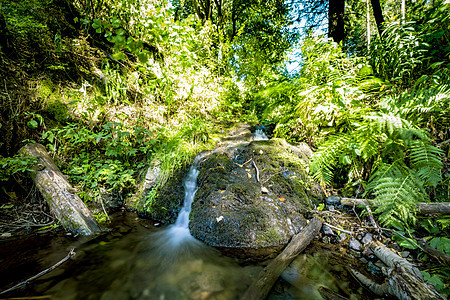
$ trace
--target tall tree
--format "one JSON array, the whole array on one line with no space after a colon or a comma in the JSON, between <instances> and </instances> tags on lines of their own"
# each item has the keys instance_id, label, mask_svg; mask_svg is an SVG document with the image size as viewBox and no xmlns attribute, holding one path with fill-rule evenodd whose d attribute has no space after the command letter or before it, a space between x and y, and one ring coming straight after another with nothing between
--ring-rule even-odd
<instances>
[{"instance_id":1,"label":"tall tree","mask_svg":"<svg viewBox=\"0 0 450 300\"><path fill-rule=\"evenodd\" d=\"M333 39L337 43L343 41L345 37L345 25L344 20L345 4L345 0L329 0L328 19L329 23L328 28L328 36Z\"/></svg>"},{"instance_id":2,"label":"tall tree","mask_svg":"<svg viewBox=\"0 0 450 300\"><path fill-rule=\"evenodd\" d=\"M383 31L383 27L384 19L381 7L380 2L379 0L371 0L372 7L374 15L378 30L380 37Z\"/></svg>"}]
</instances>

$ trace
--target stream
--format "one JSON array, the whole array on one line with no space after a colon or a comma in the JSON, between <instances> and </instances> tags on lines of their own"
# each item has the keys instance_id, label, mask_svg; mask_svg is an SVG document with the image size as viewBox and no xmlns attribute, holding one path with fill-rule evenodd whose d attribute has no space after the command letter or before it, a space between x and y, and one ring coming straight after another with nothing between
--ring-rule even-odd
<instances>
[{"instance_id":1,"label":"stream","mask_svg":"<svg viewBox=\"0 0 450 300\"><path fill-rule=\"evenodd\" d=\"M218 251L202 243L191 236L188 227L191 205L197 190L197 177L199 173L196 165L202 156L198 156L189 171L184 181L185 194L184 205L175 223L167 226L157 227L152 221L138 218L135 214L123 212L113 215L110 231L93 239L88 237L75 237L69 234L41 233L7 241L0 241L0 292L46 269L65 257L71 248L75 248L76 255L60 267L34 281L25 288L20 289L7 295L29 299L163 299L238 299L263 267L258 265L243 264L235 259L221 255ZM300 279L302 285L294 287L284 283L283 288L274 289L268 299L322 299L317 291L318 284L333 287L333 277L323 269L327 267L323 260L305 256L305 262L312 259L313 263L306 269L311 276L306 276ZM266 139L262 134L254 138ZM314 267L318 263L323 265Z\"/></svg>"}]
</instances>

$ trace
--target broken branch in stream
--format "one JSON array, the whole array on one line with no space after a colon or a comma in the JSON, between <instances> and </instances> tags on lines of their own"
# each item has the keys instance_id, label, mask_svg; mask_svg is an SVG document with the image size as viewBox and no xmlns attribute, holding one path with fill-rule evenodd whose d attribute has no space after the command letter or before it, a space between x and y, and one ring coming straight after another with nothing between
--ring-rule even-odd
<instances>
[{"instance_id":1,"label":"broken branch in stream","mask_svg":"<svg viewBox=\"0 0 450 300\"><path fill-rule=\"evenodd\" d=\"M60 266L61 265L71 258L76 254L74 250L74 248L72 248L66 257L65 257L61 260L52 266L37 274L18 284L8 289L1 292L0 291L0 295L3 295L12 291L20 288L30 283L40 277L49 273Z\"/></svg>"},{"instance_id":2,"label":"broken branch in stream","mask_svg":"<svg viewBox=\"0 0 450 300\"><path fill-rule=\"evenodd\" d=\"M384 272L388 280L382 284L375 283L375 282L356 270L351 270L352 274L364 285L370 289L371 291L380 296L385 296L387 295L394 296L398 299L444 299L436 290L432 285L425 282L421 273L415 266L405 259L396 254L387 247L379 242L371 242L369 246L376 256L390 268L382 271Z\"/></svg>"},{"instance_id":3,"label":"broken branch in stream","mask_svg":"<svg viewBox=\"0 0 450 300\"><path fill-rule=\"evenodd\" d=\"M241 298L241 300L254 300L258 299L261 300L266 298L273 285L284 270L310 243L319 232L319 231L322 226L322 222L318 217L314 217L298 234L294 236L284 250L275 258L270 262L268 266L263 269Z\"/></svg>"}]
</instances>

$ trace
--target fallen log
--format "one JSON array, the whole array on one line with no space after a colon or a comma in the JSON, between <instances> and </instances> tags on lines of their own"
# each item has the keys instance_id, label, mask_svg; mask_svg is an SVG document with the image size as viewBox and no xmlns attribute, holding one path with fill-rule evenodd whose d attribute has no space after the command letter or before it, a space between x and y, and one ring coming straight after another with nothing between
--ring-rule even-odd
<instances>
[{"instance_id":1,"label":"fallen log","mask_svg":"<svg viewBox=\"0 0 450 300\"><path fill-rule=\"evenodd\" d=\"M355 270L351 270L354 276L364 285L374 293L380 296L393 296L400 300L419 299L437 299L442 300L444 299L436 290L432 285L425 282L421 273L415 266L405 259L399 256L379 242L370 242L369 247L380 260L389 267L389 269L383 270L388 280L382 284L378 284L365 276L361 273Z\"/></svg>"},{"instance_id":2,"label":"fallen log","mask_svg":"<svg viewBox=\"0 0 450 300\"><path fill-rule=\"evenodd\" d=\"M35 184L48 204L52 212L64 228L77 234L90 235L100 233L101 229L99 225L89 210L66 179L47 152L44 146L36 143L32 143L22 147L18 152L25 156L34 156L38 159L37 163L29 173Z\"/></svg>"},{"instance_id":3,"label":"fallen log","mask_svg":"<svg viewBox=\"0 0 450 300\"><path fill-rule=\"evenodd\" d=\"M292 262L299 253L305 249L319 232L322 225L322 221L318 217L314 217L305 228L302 229L298 234L294 236L284 250L261 271L256 279L245 292L241 298L241 300L253 300L257 299L261 300L266 298L276 280L287 266Z\"/></svg>"},{"instance_id":4,"label":"fallen log","mask_svg":"<svg viewBox=\"0 0 450 300\"><path fill-rule=\"evenodd\" d=\"M436 214L449 215L450 213L450 202L427 203L422 203L422 202L417 204L418 213L423 215L428 214ZM342 198L341 199L341 205L346 206L366 206L370 205L369 201L365 199Z\"/></svg>"}]
</instances>

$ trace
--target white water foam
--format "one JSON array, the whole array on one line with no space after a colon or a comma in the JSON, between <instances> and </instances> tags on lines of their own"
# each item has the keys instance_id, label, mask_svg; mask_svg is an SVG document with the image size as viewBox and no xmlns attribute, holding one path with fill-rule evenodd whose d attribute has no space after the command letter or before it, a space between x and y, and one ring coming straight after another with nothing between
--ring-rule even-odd
<instances>
[{"instance_id":1,"label":"white water foam","mask_svg":"<svg viewBox=\"0 0 450 300\"><path fill-rule=\"evenodd\" d=\"M253 140L257 141L260 140L267 140L269 139L262 129L256 129L254 135Z\"/></svg>"},{"instance_id":2,"label":"white water foam","mask_svg":"<svg viewBox=\"0 0 450 300\"><path fill-rule=\"evenodd\" d=\"M194 165L190 169L185 179L184 183L185 195L183 207L180 212L175 223L168 228L166 233L169 240L168 241L172 246L176 246L180 244L187 239L194 239L190 233L189 228L189 215L191 210L191 206L194 199L197 188L197 177L200 171Z\"/></svg>"}]
</instances>

